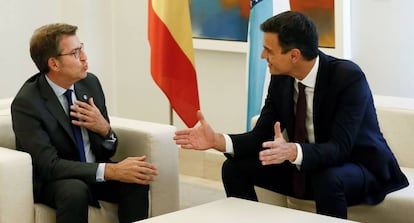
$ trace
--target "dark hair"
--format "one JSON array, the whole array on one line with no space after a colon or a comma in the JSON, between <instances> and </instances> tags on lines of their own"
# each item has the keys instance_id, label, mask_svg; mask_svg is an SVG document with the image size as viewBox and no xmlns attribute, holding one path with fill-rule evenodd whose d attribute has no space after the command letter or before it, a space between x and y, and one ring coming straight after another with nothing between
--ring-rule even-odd
<instances>
[{"instance_id":1,"label":"dark hair","mask_svg":"<svg viewBox=\"0 0 414 223\"><path fill-rule=\"evenodd\" d=\"M314 58L318 55L318 36L315 24L312 21L309 17L299 12L290 11L286 11L270 18L263 22L260 27L263 32L278 33L279 43L284 53L285 53L294 48L299 49L305 59L310 60Z\"/></svg>"},{"instance_id":2,"label":"dark hair","mask_svg":"<svg viewBox=\"0 0 414 223\"><path fill-rule=\"evenodd\" d=\"M77 26L73 26L68 24L58 23L51 24L45 25L35 30L31 38L30 43L30 54L33 61L41 73L45 73L49 72L48 61L50 57L55 57L61 53L59 43L63 35L75 35L77 30Z\"/></svg>"}]
</instances>

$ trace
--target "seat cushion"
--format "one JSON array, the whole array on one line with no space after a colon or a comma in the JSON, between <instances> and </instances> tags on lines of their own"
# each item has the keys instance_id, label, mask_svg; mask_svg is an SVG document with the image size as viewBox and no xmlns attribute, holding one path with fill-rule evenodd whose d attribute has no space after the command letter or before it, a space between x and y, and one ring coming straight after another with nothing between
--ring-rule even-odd
<instances>
[{"instance_id":1,"label":"seat cushion","mask_svg":"<svg viewBox=\"0 0 414 223\"><path fill-rule=\"evenodd\" d=\"M101 208L89 207L89 223L118 223L117 206L116 204L111 203L103 201L99 201ZM56 223L56 214L55 210L43 204L35 203L35 223Z\"/></svg>"},{"instance_id":2,"label":"seat cushion","mask_svg":"<svg viewBox=\"0 0 414 223\"><path fill-rule=\"evenodd\" d=\"M287 196L282 194L277 193L263 188L256 186L254 187L259 201L262 203L264 203L279 206L284 207L288 207L287 204Z\"/></svg>"}]
</instances>

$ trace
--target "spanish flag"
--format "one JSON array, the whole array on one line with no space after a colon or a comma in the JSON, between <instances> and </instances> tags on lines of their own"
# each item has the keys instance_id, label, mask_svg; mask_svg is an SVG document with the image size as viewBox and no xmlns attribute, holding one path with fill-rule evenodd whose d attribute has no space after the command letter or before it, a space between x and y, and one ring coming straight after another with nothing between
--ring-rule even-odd
<instances>
[{"instance_id":1,"label":"spanish flag","mask_svg":"<svg viewBox=\"0 0 414 223\"><path fill-rule=\"evenodd\" d=\"M149 0L148 9L148 35L151 52L151 73L154 80L167 97L172 107L178 115L188 127L193 127L198 121L196 115L197 111L200 110L198 90L193 51L191 25L189 7L189 0Z\"/></svg>"}]
</instances>

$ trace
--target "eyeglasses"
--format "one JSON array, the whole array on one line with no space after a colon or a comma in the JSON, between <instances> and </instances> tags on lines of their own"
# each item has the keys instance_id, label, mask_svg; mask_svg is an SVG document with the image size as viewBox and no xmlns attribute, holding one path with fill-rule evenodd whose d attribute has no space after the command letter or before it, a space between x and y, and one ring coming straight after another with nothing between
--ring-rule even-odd
<instances>
[{"instance_id":1,"label":"eyeglasses","mask_svg":"<svg viewBox=\"0 0 414 223\"><path fill-rule=\"evenodd\" d=\"M80 53L83 52L84 48L84 44L82 43L81 42L81 46L77 48L76 48L69 53L55 55L58 56L56 57L71 55L75 57L77 59L81 58L80 57Z\"/></svg>"}]
</instances>

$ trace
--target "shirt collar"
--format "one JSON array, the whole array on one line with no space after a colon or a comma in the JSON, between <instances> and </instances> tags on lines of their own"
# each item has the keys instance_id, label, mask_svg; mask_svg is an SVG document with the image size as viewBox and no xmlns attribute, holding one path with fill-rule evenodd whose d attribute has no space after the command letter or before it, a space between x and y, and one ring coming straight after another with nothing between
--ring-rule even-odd
<instances>
[{"instance_id":1,"label":"shirt collar","mask_svg":"<svg viewBox=\"0 0 414 223\"><path fill-rule=\"evenodd\" d=\"M314 64L311 70L306 76L303 80L300 81L296 79L295 78L296 82L300 82L306 86L307 87L314 88L315 86L316 81L317 73L319 66L319 56L317 56Z\"/></svg>"},{"instance_id":2,"label":"shirt collar","mask_svg":"<svg viewBox=\"0 0 414 223\"><path fill-rule=\"evenodd\" d=\"M56 84L50 79L49 79L47 75L45 75L46 79L48 83L51 87L57 97L58 97L64 94L67 90L68 89L63 88ZM71 85L69 89L74 90L74 85Z\"/></svg>"}]
</instances>

